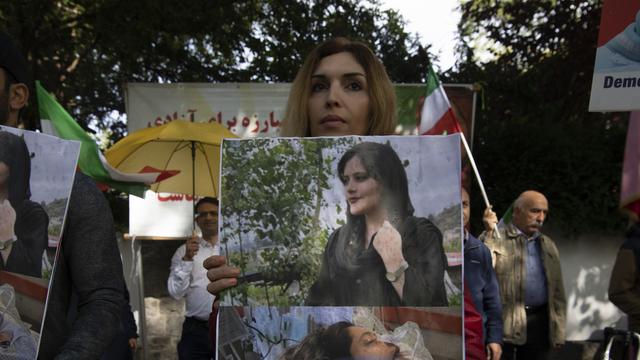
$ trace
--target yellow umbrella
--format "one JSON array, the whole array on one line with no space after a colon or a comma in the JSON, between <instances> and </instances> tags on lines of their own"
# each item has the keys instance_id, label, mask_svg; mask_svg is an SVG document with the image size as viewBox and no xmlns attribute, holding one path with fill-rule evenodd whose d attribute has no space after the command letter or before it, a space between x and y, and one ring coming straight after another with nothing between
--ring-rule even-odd
<instances>
[{"instance_id":1,"label":"yellow umbrella","mask_svg":"<svg viewBox=\"0 0 640 360\"><path fill-rule=\"evenodd\" d=\"M220 154L220 146L223 138L238 138L219 123L198 123L181 120L176 120L162 126L142 129L132 133L119 141L105 152L105 157L112 166L124 172L136 172L147 165L160 170L180 170L178 174L151 186L151 190L158 192L189 194L200 196L217 196L219 192Z\"/></svg>"}]
</instances>

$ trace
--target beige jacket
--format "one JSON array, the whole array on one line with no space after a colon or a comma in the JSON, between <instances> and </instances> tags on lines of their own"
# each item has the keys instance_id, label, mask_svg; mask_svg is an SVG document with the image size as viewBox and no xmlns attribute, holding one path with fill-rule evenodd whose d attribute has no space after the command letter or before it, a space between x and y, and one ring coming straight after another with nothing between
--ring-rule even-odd
<instances>
[{"instance_id":1,"label":"beige jacket","mask_svg":"<svg viewBox=\"0 0 640 360\"><path fill-rule=\"evenodd\" d=\"M510 224L500 229L500 239L494 234L489 238L483 233L480 237L491 251L492 259L498 280L502 302L504 327L503 340L512 344L521 345L526 343L527 335L527 324L524 300L526 268L525 260L526 252L526 236L518 231L514 225ZM541 240L542 259L547 280L548 290L549 332L549 338L551 346L563 344L565 340L566 308L566 301L560 264L559 253L554 243L549 237L542 235Z\"/></svg>"}]
</instances>

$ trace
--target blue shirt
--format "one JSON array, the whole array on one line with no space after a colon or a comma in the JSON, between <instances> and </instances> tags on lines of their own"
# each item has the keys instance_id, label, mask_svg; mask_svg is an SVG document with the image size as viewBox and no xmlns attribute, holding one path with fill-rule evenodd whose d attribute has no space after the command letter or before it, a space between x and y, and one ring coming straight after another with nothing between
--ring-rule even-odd
<instances>
[{"instance_id":1,"label":"blue shirt","mask_svg":"<svg viewBox=\"0 0 640 360\"><path fill-rule=\"evenodd\" d=\"M541 251L539 235L534 235L534 237L526 240L527 244L527 252L525 257L526 263L525 301L525 306L540 306L548 303L548 289L546 276L541 255Z\"/></svg>"}]
</instances>

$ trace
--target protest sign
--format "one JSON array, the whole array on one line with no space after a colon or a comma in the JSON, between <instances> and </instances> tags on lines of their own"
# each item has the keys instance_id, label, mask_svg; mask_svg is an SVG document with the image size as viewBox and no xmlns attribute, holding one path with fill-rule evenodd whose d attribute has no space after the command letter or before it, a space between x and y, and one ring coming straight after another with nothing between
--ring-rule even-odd
<instances>
[{"instance_id":1,"label":"protest sign","mask_svg":"<svg viewBox=\"0 0 640 360\"><path fill-rule=\"evenodd\" d=\"M59 246L80 148L80 142L62 140L52 136L8 127L0 126L0 252L2 256L2 268L0 275L0 307L4 315L1 322L2 329L9 329L13 339L7 349L28 358L35 358L39 336L33 336L32 332L40 334L44 320L46 299L55 268L56 252Z\"/></svg>"},{"instance_id":2,"label":"protest sign","mask_svg":"<svg viewBox=\"0 0 640 360\"><path fill-rule=\"evenodd\" d=\"M341 307L221 307L218 319L218 328L217 359L251 359L280 360L286 352L291 359L293 352L300 356L311 353L320 358L325 351L350 352L336 355L351 358L361 349L360 342L369 350L366 354L373 358L385 358L419 359L446 358L451 359L462 358L462 338L461 334L462 322L460 314L439 310L420 308ZM346 337L352 337L343 343L350 344L349 349L341 348L339 343Z\"/></svg>"},{"instance_id":3,"label":"protest sign","mask_svg":"<svg viewBox=\"0 0 640 360\"><path fill-rule=\"evenodd\" d=\"M460 276L456 276L445 295L444 269L460 256L462 243L460 187L460 155L459 134L447 136L406 136L314 138L279 138L223 141L220 251L227 256L231 264L241 268L240 286L230 291L223 301L226 305L273 304L279 305L398 306L443 306L459 303ZM383 248L390 236L399 241L389 253L402 254L406 263L391 265L396 270L385 269L382 263L388 259ZM390 285L404 270L408 289L399 297ZM338 272L343 282L333 283ZM375 240L371 240L371 228L376 230ZM375 222L372 214L384 214ZM363 289L351 293L352 285ZM359 160L363 164L359 169L353 168Z\"/></svg>"},{"instance_id":4,"label":"protest sign","mask_svg":"<svg viewBox=\"0 0 640 360\"><path fill-rule=\"evenodd\" d=\"M603 4L599 35L592 84L589 111L631 111L640 109L640 2L633 0L605 0Z\"/></svg>"},{"instance_id":5,"label":"protest sign","mask_svg":"<svg viewBox=\"0 0 640 360\"><path fill-rule=\"evenodd\" d=\"M127 127L130 133L142 128L162 125L168 122L179 119L200 122L214 121L223 125L236 135L245 138L277 136L289 93L290 83L271 84L249 83L217 84L201 83L156 84L146 83L129 83L126 87ZM182 237L191 232L192 217L191 200L179 195L159 194L148 191L143 198L130 196L130 221L129 234L141 237ZM396 84L398 126L396 132L400 134L414 134L422 107L422 100L426 94L425 84ZM475 92L470 85L445 85L444 86L467 138L472 140L475 102Z\"/></svg>"}]
</instances>

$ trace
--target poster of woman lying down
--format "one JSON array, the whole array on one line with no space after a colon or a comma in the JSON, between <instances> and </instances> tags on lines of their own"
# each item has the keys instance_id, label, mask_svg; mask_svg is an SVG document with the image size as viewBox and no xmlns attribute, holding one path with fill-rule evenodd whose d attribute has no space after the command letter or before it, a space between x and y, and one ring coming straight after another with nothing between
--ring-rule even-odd
<instances>
[{"instance_id":1,"label":"poster of woman lying down","mask_svg":"<svg viewBox=\"0 0 640 360\"><path fill-rule=\"evenodd\" d=\"M461 314L451 309L388 307L221 307L218 319L219 335L217 342L217 359L313 360L318 359L332 360L337 359L420 360L462 358Z\"/></svg>"}]
</instances>

